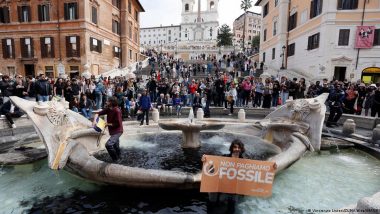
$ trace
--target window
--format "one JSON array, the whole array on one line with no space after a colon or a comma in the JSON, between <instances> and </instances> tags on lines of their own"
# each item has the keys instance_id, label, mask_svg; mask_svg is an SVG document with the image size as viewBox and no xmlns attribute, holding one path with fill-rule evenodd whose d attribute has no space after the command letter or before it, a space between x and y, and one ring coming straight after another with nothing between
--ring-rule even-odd
<instances>
[{"instance_id":1,"label":"window","mask_svg":"<svg viewBox=\"0 0 380 214\"><path fill-rule=\"evenodd\" d=\"M54 78L54 71L53 66L45 66L45 75L50 78Z\"/></svg>"},{"instance_id":2,"label":"window","mask_svg":"<svg viewBox=\"0 0 380 214\"><path fill-rule=\"evenodd\" d=\"M267 37L267 29L265 29L264 32L263 41L266 41Z\"/></svg>"},{"instance_id":3,"label":"window","mask_svg":"<svg viewBox=\"0 0 380 214\"><path fill-rule=\"evenodd\" d=\"M347 46L349 45L349 41L350 31L349 29L340 29L339 31L339 35L338 46Z\"/></svg>"},{"instance_id":4,"label":"window","mask_svg":"<svg viewBox=\"0 0 380 214\"><path fill-rule=\"evenodd\" d=\"M313 0L311 1L310 12L310 19L311 19L321 14L322 12L322 10L323 0Z\"/></svg>"},{"instance_id":5,"label":"window","mask_svg":"<svg viewBox=\"0 0 380 214\"><path fill-rule=\"evenodd\" d=\"M376 29L374 35L374 41L373 45L375 46L379 46L380 44L380 29Z\"/></svg>"},{"instance_id":6,"label":"window","mask_svg":"<svg viewBox=\"0 0 380 214\"><path fill-rule=\"evenodd\" d=\"M263 11L263 17L265 17L269 12L269 2L264 6Z\"/></svg>"},{"instance_id":7,"label":"window","mask_svg":"<svg viewBox=\"0 0 380 214\"><path fill-rule=\"evenodd\" d=\"M133 58L133 53L131 49L129 49L129 57L131 61Z\"/></svg>"},{"instance_id":8,"label":"window","mask_svg":"<svg viewBox=\"0 0 380 214\"><path fill-rule=\"evenodd\" d=\"M138 30L139 29L135 28L134 35L134 42L137 43L138 37Z\"/></svg>"},{"instance_id":9,"label":"window","mask_svg":"<svg viewBox=\"0 0 380 214\"><path fill-rule=\"evenodd\" d=\"M4 7L0 7L0 23L10 23L9 8L10 7L6 7L6 6Z\"/></svg>"},{"instance_id":10,"label":"window","mask_svg":"<svg viewBox=\"0 0 380 214\"><path fill-rule=\"evenodd\" d=\"M129 0L128 3L128 11L131 15L132 11L132 4L131 0Z\"/></svg>"},{"instance_id":11,"label":"window","mask_svg":"<svg viewBox=\"0 0 380 214\"><path fill-rule=\"evenodd\" d=\"M132 23L130 20L128 23L128 30L129 38L132 39Z\"/></svg>"},{"instance_id":12,"label":"window","mask_svg":"<svg viewBox=\"0 0 380 214\"><path fill-rule=\"evenodd\" d=\"M278 0L274 0L275 6L275 8L278 4Z\"/></svg>"},{"instance_id":13,"label":"window","mask_svg":"<svg viewBox=\"0 0 380 214\"><path fill-rule=\"evenodd\" d=\"M45 5L38 5L38 18L40 22L49 21L50 21L49 6L48 4L43 4Z\"/></svg>"},{"instance_id":14,"label":"window","mask_svg":"<svg viewBox=\"0 0 380 214\"><path fill-rule=\"evenodd\" d=\"M102 53L102 43L101 41L94 38L90 37L90 51L95 51L99 53Z\"/></svg>"},{"instance_id":15,"label":"window","mask_svg":"<svg viewBox=\"0 0 380 214\"><path fill-rule=\"evenodd\" d=\"M189 10L189 4L185 4L185 12L188 12Z\"/></svg>"},{"instance_id":16,"label":"window","mask_svg":"<svg viewBox=\"0 0 380 214\"><path fill-rule=\"evenodd\" d=\"M274 37L277 33L277 21L274 21L273 26L273 35Z\"/></svg>"},{"instance_id":17,"label":"window","mask_svg":"<svg viewBox=\"0 0 380 214\"><path fill-rule=\"evenodd\" d=\"M21 38L20 41L21 50L21 54L22 58L32 58L34 57L33 44L33 39L31 38Z\"/></svg>"},{"instance_id":18,"label":"window","mask_svg":"<svg viewBox=\"0 0 380 214\"><path fill-rule=\"evenodd\" d=\"M139 20L138 17L139 17L139 13L136 9L135 11L135 20L138 21Z\"/></svg>"},{"instance_id":19,"label":"window","mask_svg":"<svg viewBox=\"0 0 380 214\"><path fill-rule=\"evenodd\" d=\"M171 34L171 30L168 30L168 34L170 35Z\"/></svg>"},{"instance_id":20,"label":"window","mask_svg":"<svg viewBox=\"0 0 380 214\"><path fill-rule=\"evenodd\" d=\"M2 39L3 58L5 59L12 58L14 59L15 57L15 50L14 39Z\"/></svg>"},{"instance_id":21,"label":"window","mask_svg":"<svg viewBox=\"0 0 380 214\"><path fill-rule=\"evenodd\" d=\"M120 27L120 23L117 21L116 20L112 20L112 32L117 34L120 35L121 33Z\"/></svg>"},{"instance_id":22,"label":"window","mask_svg":"<svg viewBox=\"0 0 380 214\"><path fill-rule=\"evenodd\" d=\"M78 19L78 7L76 2L72 2L68 3L64 3L64 19L67 20L74 20Z\"/></svg>"},{"instance_id":23,"label":"window","mask_svg":"<svg viewBox=\"0 0 380 214\"><path fill-rule=\"evenodd\" d=\"M121 50L120 47L114 46L113 49L113 56L117 58L121 58L120 57Z\"/></svg>"},{"instance_id":24,"label":"window","mask_svg":"<svg viewBox=\"0 0 380 214\"><path fill-rule=\"evenodd\" d=\"M16 74L16 70L14 66L7 66L7 68L9 76L15 76Z\"/></svg>"},{"instance_id":25,"label":"window","mask_svg":"<svg viewBox=\"0 0 380 214\"><path fill-rule=\"evenodd\" d=\"M53 58L55 57L54 50L54 38L52 37L42 37L40 38L41 52L41 58Z\"/></svg>"},{"instance_id":26,"label":"window","mask_svg":"<svg viewBox=\"0 0 380 214\"><path fill-rule=\"evenodd\" d=\"M293 44L288 45L287 52L287 56L291 56L295 55L295 43L291 43Z\"/></svg>"},{"instance_id":27,"label":"window","mask_svg":"<svg viewBox=\"0 0 380 214\"><path fill-rule=\"evenodd\" d=\"M290 31L295 28L296 28L297 24L297 13L295 13L289 17L288 30L289 31Z\"/></svg>"},{"instance_id":28,"label":"window","mask_svg":"<svg viewBox=\"0 0 380 214\"><path fill-rule=\"evenodd\" d=\"M80 37L78 36L67 36L66 39L66 53L67 57L80 57Z\"/></svg>"},{"instance_id":29,"label":"window","mask_svg":"<svg viewBox=\"0 0 380 214\"><path fill-rule=\"evenodd\" d=\"M19 22L29 22L31 21L31 17L30 6L18 6L18 16Z\"/></svg>"},{"instance_id":30,"label":"window","mask_svg":"<svg viewBox=\"0 0 380 214\"><path fill-rule=\"evenodd\" d=\"M319 48L320 33L316 33L318 34L315 34L309 37L308 40L308 45L307 49L310 50L314 49Z\"/></svg>"},{"instance_id":31,"label":"window","mask_svg":"<svg viewBox=\"0 0 380 214\"><path fill-rule=\"evenodd\" d=\"M121 4L120 0L112 0L112 5L118 8L119 10L121 6Z\"/></svg>"},{"instance_id":32,"label":"window","mask_svg":"<svg viewBox=\"0 0 380 214\"><path fill-rule=\"evenodd\" d=\"M92 15L91 19L92 23L97 24L98 23L97 16L97 8L93 6L92 7L92 14L90 15Z\"/></svg>"},{"instance_id":33,"label":"window","mask_svg":"<svg viewBox=\"0 0 380 214\"><path fill-rule=\"evenodd\" d=\"M272 60L276 59L275 58L275 48L272 48Z\"/></svg>"},{"instance_id":34,"label":"window","mask_svg":"<svg viewBox=\"0 0 380 214\"><path fill-rule=\"evenodd\" d=\"M358 8L358 0L338 0L337 9L340 10L353 10Z\"/></svg>"},{"instance_id":35,"label":"window","mask_svg":"<svg viewBox=\"0 0 380 214\"><path fill-rule=\"evenodd\" d=\"M264 51L263 56L263 60L261 61L265 62L266 54Z\"/></svg>"}]
</instances>

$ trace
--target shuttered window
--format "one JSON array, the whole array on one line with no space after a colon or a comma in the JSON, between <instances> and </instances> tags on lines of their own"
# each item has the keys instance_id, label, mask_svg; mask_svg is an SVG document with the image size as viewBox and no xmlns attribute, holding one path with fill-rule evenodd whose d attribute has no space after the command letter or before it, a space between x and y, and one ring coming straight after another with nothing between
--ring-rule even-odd
<instances>
[{"instance_id":1,"label":"shuttered window","mask_svg":"<svg viewBox=\"0 0 380 214\"><path fill-rule=\"evenodd\" d=\"M64 3L64 19L67 20L74 20L78 19L78 7L77 2L72 2L68 3Z\"/></svg>"},{"instance_id":2,"label":"shuttered window","mask_svg":"<svg viewBox=\"0 0 380 214\"><path fill-rule=\"evenodd\" d=\"M50 21L49 6L48 4L43 4L45 5L38 5L38 18L40 22L46 21Z\"/></svg>"},{"instance_id":3,"label":"shuttered window","mask_svg":"<svg viewBox=\"0 0 380 214\"><path fill-rule=\"evenodd\" d=\"M113 56L117 58L121 58L120 57L121 50L120 47L114 46L113 47Z\"/></svg>"},{"instance_id":4,"label":"shuttered window","mask_svg":"<svg viewBox=\"0 0 380 214\"><path fill-rule=\"evenodd\" d=\"M337 9L340 10L353 10L358 8L358 0L338 0L337 3Z\"/></svg>"},{"instance_id":5,"label":"shuttered window","mask_svg":"<svg viewBox=\"0 0 380 214\"><path fill-rule=\"evenodd\" d=\"M55 57L54 48L54 38L52 37L42 37L40 38L41 52L41 58L53 58Z\"/></svg>"},{"instance_id":6,"label":"shuttered window","mask_svg":"<svg viewBox=\"0 0 380 214\"><path fill-rule=\"evenodd\" d=\"M114 6L118 8L119 10L121 6L120 7L121 3L120 5L120 0L112 0L113 7Z\"/></svg>"},{"instance_id":7,"label":"shuttered window","mask_svg":"<svg viewBox=\"0 0 380 214\"><path fill-rule=\"evenodd\" d=\"M307 49L310 50L314 49L319 48L320 34L321 33L318 33L313 35L309 37L308 38L308 45Z\"/></svg>"},{"instance_id":8,"label":"shuttered window","mask_svg":"<svg viewBox=\"0 0 380 214\"><path fill-rule=\"evenodd\" d=\"M102 53L102 42L100 40L90 37L90 51L95 51L99 53Z\"/></svg>"},{"instance_id":9,"label":"shuttered window","mask_svg":"<svg viewBox=\"0 0 380 214\"><path fill-rule=\"evenodd\" d=\"M93 6L92 7L92 15L91 19L92 17L92 22L95 24L99 23L98 22L97 18L98 14L97 16L98 12L97 14L97 8Z\"/></svg>"},{"instance_id":10,"label":"shuttered window","mask_svg":"<svg viewBox=\"0 0 380 214\"><path fill-rule=\"evenodd\" d=\"M19 22L31 22L31 13L30 6L18 6L18 18Z\"/></svg>"},{"instance_id":11,"label":"shuttered window","mask_svg":"<svg viewBox=\"0 0 380 214\"><path fill-rule=\"evenodd\" d=\"M66 39L66 53L67 57L80 57L80 36L67 36Z\"/></svg>"},{"instance_id":12,"label":"shuttered window","mask_svg":"<svg viewBox=\"0 0 380 214\"><path fill-rule=\"evenodd\" d=\"M289 31L290 31L295 28L297 27L297 13L295 13L289 17L288 30Z\"/></svg>"},{"instance_id":13,"label":"shuttered window","mask_svg":"<svg viewBox=\"0 0 380 214\"><path fill-rule=\"evenodd\" d=\"M115 33L119 35L121 34L120 25L120 23L116 20L112 20L112 29L113 33Z\"/></svg>"},{"instance_id":14,"label":"shuttered window","mask_svg":"<svg viewBox=\"0 0 380 214\"><path fill-rule=\"evenodd\" d=\"M3 57L4 59L13 58L14 60L15 56L15 50L14 39L8 38L6 39L2 39L2 43Z\"/></svg>"},{"instance_id":15,"label":"shuttered window","mask_svg":"<svg viewBox=\"0 0 380 214\"><path fill-rule=\"evenodd\" d=\"M4 7L0 7L0 23L10 23L9 8L10 7L6 7L6 6Z\"/></svg>"},{"instance_id":16,"label":"shuttered window","mask_svg":"<svg viewBox=\"0 0 380 214\"><path fill-rule=\"evenodd\" d=\"M311 19L321 14L322 12L323 0L311 0L310 13L310 19Z\"/></svg>"},{"instance_id":17,"label":"shuttered window","mask_svg":"<svg viewBox=\"0 0 380 214\"><path fill-rule=\"evenodd\" d=\"M295 43L291 43L293 44L288 45L287 52L287 56L291 56L295 55Z\"/></svg>"},{"instance_id":18,"label":"shuttered window","mask_svg":"<svg viewBox=\"0 0 380 214\"><path fill-rule=\"evenodd\" d=\"M21 54L22 58L32 58L34 57L33 40L32 38L21 38L20 40Z\"/></svg>"}]
</instances>

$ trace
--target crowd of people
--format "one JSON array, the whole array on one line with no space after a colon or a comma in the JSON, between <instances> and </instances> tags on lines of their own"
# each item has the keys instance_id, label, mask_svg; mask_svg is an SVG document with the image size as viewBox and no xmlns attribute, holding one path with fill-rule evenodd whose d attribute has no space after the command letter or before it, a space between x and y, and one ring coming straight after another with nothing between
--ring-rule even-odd
<instances>
[{"instance_id":1,"label":"crowd of people","mask_svg":"<svg viewBox=\"0 0 380 214\"><path fill-rule=\"evenodd\" d=\"M183 107L193 107L195 114L198 108L203 108L206 117L210 117L210 106L223 107L232 115L235 107L244 108L273 108L285 104L288 99L298 99L315 97L323 93L329 93L329 98L327 104L331 113L327 125L334 126L342 113L378 117L380 112L380 86L373 83L367 84L360 81L354 82L331 80L325 80L307 84L305 77L289 79L285 76L278 78L273 77L261 78L256 73L264 65L258 65L244 56L232 54L217 60L215 56L200 56L201 60L189 64L180 59L174 59L171 55L159 54L152 52L146 52L150 57L150 75L127 79L123 77L112 78L108 77L95 78L95 75L87 79L83 77L49 79L43 74L35 78L31 76L25 77L18 75L14 78L4 75L0 78L1 102L5 103L11 95L18 96L29 100L46 101L53 97L62 98L70 102L70 109L80 113L90 120L93 116L92 111L104 108L104 103L112 97L116 97L124 119L137 116L143 125L144 117L148 126L149 122L149 109L157 108L164 113L180 115ZM6 114L7 110L3 110L1 114Z\"/></svg>"}]
</instances>

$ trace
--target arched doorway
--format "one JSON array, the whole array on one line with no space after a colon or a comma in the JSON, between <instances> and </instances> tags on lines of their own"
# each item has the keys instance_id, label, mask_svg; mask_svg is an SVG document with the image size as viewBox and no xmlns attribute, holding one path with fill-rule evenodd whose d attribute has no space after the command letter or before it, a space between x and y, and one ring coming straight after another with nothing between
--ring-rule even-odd
<instances>
[{"instance_id":1,"label":"arched doorway","mask_svg":"<svg viewBox=\"0 0 380 214\"><path fill-rule=\"evenodd\" d=\"M370 83L371 82L376 83L380 83L380 68L378 67L368 67L362 71L362 81L366 83Z\"/></svg>"}]
</instances>

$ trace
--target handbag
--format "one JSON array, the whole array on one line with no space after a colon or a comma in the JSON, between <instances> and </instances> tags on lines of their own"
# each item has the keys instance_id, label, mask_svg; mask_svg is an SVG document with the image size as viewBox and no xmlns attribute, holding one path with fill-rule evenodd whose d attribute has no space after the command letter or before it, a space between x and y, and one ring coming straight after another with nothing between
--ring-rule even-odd
<instances>
[{"instance_id":1,"label":"handbag","mask_svg":"<svg viewBox=\"0 0 380 214\"><path fill-rule=\"evenodd\" d=\"M233 96L229 95L227 97L227 102L230 103L233 101Z\"/></svg>"}]
</instances>

